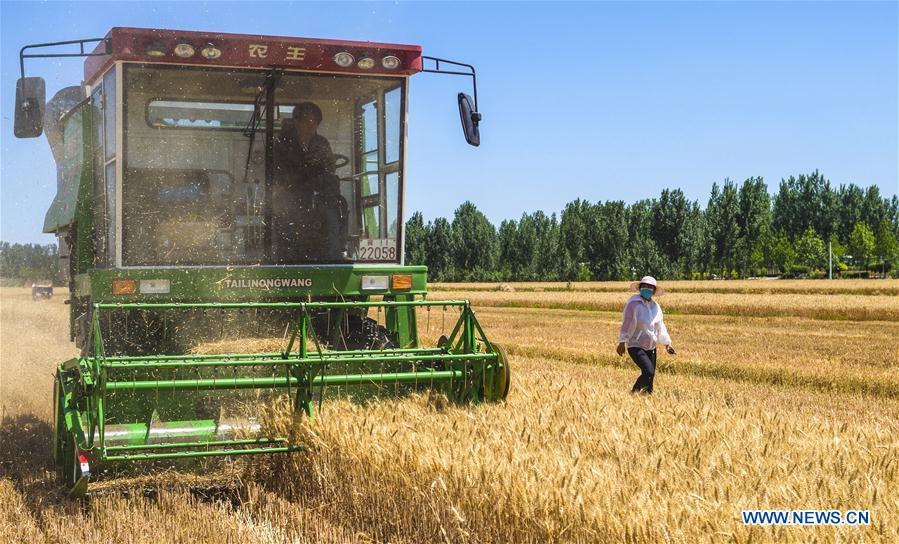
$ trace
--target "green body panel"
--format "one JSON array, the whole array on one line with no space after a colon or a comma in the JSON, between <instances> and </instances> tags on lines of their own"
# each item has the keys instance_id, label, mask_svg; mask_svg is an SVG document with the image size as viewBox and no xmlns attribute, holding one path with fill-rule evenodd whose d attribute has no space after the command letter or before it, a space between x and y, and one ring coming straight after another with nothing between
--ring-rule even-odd
<instances>
[{"instance_id":1,"label":"green body panel","mask_svg":"<svg viewBox=\"0 0 899 544\"><path fill-rule=\"evenodd\" d=\"M89 196L92 177L92 161L88 159L92 156L91 139L91 120L89 103L85 102L71 111L64 120L63 135L63 162L58 165L59 171L58 191L46 214L43 229L44 233L55 233L61 228L68 227L75 222L78 211L79 196Z\"/></svg>"},{"instance_id":2,"label":"green body panel","mask_svg":"<svg viewBox=\"0 0 899 544\"><path fill-rule=\"evenodd\" d=\"M403 266L351 264L335 266L299 266L172 268L126 269L94 269L75 277L75 297L90 297L92 302L139 302L143 303L176 301L185 302L220 302L237 301L260 302L293 301L322 298L365 297L376 295L397 296L426 295L427 268L423 266ZM112 282L116 279L150 280L159 279L170 279L171 291L165 294L112 295ZM391 275L406 274L412 276L413 284L410 290L394 291L390 290L362 291L361 284L363 275Z\"/></svg>"}]
</instances>

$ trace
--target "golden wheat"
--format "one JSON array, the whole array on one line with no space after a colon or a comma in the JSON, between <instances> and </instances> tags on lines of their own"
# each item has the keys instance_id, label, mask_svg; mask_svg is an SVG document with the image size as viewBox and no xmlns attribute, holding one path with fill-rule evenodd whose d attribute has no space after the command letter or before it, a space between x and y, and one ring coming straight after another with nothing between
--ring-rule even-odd
<instances>
[{"instance_id":1,"label":"golden wheat","mask_svg":"<svg viewBox=\"0 0 899 544\"><path fill-rule=\"evenodd\" d=\"M448 407L426 396L365 406L334 402L313 425L298 427L286 418L279 429L310 445L311 452L256 467L255 475L273 482L272 488L295 502L332 504L328 516L348 520L382 540L416 534L424 541L638 541L807 541L812 538L889 541L899 537L899 500L893 491L899 482L898 403L882 403L879 417L858 419L871 404L858 398L836 402L853 414L837 418L821 405L834 404L833 398L818 393L784 392L704 378L664 377L654 398L631 397L626 390L636 373L520 358L516 363L515 395L505 406ZM803 509L825 507L870 509L876 521L866 528L749 528L738 523L740 510L755 508ZM278 478L277 474L293 474L293 479Z\"/></svg>"},{"instance_id":2,"label":"golden wheat","mask_svg":"<svg viewBox=\"0 0 899 544\"><path fill-rule=\"evenodd\" d=\"M624 292L567 292L557 283L559 291L503 293L443 291L433 297L456 298L470 294L489 338L505 343L513 353L513 391L507 404L458 407L436 394L359 405L340 400L328 403L313 422L296 421L282 403L267 409L267 424L308 447L297 455L243 459L199 476L170 472L103 483L103 489L158 487L156 498L105 496L83 505L60 498L50 463L52 371L56 363L77 353L70 345L64 293L45 303L33 303L25 289L0 289L0 406L0 541L34 542L307 542L495 542L596 541L667 542L849 541L892 542L899 540L899 406L895 374L899 364L897 320L863 321L870 312L889 317L894 298L863 294L799 295L787 293L703 295L682 290L662 299L679 356L661 358L656 394L648 399L627 394L638 371L629 361L612 354ZM741 509L871 509L872 525L864 527L747 527L739 521ZM234 339L194 348L201 353L280 349L280 339ZM419 315L419 332L431 341L453 324L457 314L437 309ZM237 481L224 496L196 497L177 486L208 478ZM590 311L564 310L586 295ZM504 307L502 296L516 305L533 307Z\"/></svg>"},{"instance_id":3,"label":"golden wheat","mask_svg":"<svg viewBox=\"0 0 899 544\"><path fill-rule=\"evenodd\" d=\"M659 299L668 314L726 315L752 317L799 317L828 320L879 321L899 321L899 296L867 296L836 294L813 294L797 295L728 293L724 294L706 293L669 293ZM545 308L590 311L621 311L628 295L626 290L615 292L583 292L573 291L529 292L442 291L436 290L428 297L435 300L448 299L467 299L479 306Z\"/></svg>"}]
</instances>

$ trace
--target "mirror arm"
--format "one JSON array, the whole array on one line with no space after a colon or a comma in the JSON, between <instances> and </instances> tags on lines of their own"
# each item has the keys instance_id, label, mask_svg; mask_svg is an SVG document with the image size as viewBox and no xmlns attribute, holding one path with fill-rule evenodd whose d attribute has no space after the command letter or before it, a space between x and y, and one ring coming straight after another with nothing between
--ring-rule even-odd
<instances>
[{"instance_id":1,"label":"mirror arm","mask_svg":"<svg viewBox=\"0 0 899 544\"><path fill-rule=\"evenodd\" d=\"M478 107L478 100L477 87L476 70L472 65L451 60L422 55L422 60L423 64L421 72L451 75L459 75L472 77L474 108L472 114L474 121L480 121L481 117ZM441 63L448 64L455 67L465 68L469 71L449 70L441 69ZM424 61L431 61L435 64L433 68L425 68Z\"/></svg>"},{"instance_id":2,"label":"mirror arm","mask_svg":"<svg viewBox=\"0 0 899 544\"><path fill-rule=\"evenodd\" d=\"M107 38L97 38L93 39L86 39L25 45L20 50L19 57L21 78L25 79L25 58L54 58L77 57L104 56L112 53L112 48L111 39ZM66 45L71 45L78 44L80 48L80 53L58 53L36 54L26 54L25 51L29 49L33 49ZM85 44L105 42L105 50L101 53L85 53Z\"/></svg>"}]
</instances>

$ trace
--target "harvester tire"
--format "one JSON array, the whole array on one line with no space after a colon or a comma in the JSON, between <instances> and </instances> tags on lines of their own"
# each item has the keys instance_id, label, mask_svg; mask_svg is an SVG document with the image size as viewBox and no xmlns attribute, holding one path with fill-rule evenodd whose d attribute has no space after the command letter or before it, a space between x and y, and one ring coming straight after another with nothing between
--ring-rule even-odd
<instances>
[{"instance_id":1,"label":"harvester tire","mask_svg":"<svg viewBox=\"0 0 899 544\"><path fill-rule=\"evenodd\" d=\"M375 320L369 317L365 317L359 320L350 317L348 326L345 337L345 344L347 350L372 349L388 349L397 347L396 343L389 331Z\"/></svg>"},{"instance_id":2,"label":"harvester tire","mask_svg":"<svg viewBox=\"0 0 899 544\"><path fill-rule=\"evenodd\" d=\"M509 358L503 346L497 343L490 343L492 351L497 354L501 366L500 371L496 373L490 382L485 383L485 399L492 402L506 401L511 385L511 372Z\"/></svg>"},{"instance_id":3,"label":"harvester tire","mask_svg":"<svg viewBox=\"0 0 899 544\"><path fill-rule=\"evenodd\" d=\"M59 381L61 379L58 372L54 384L54 414L55 412L53 443L53 458L56 466L60 466L63 464L65 457L64 451L65 447L65 439L64 432L65 428L64 399Z\"/></svg>"}]
</instances>

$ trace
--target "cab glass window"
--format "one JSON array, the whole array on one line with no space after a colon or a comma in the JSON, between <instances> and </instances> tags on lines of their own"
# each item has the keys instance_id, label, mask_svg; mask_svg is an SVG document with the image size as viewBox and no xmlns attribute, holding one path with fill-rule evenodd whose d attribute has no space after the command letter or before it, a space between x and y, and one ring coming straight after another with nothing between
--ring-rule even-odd
<instances>
[{"instance_id":1,"label":"cab glass window","mask_svg":"<svg viewBox=\"0 0 899 544\"><path fill-rule=\"evenodd\" d=\"M399 232L402 204L402 141L404 80L399 78L288 72L273 80L262 70L143 65L130 65L124 73L125 108L124 175L122 186L123 265L128 266L157 265L307 264L367 262L399 262Z\"/></svg>"}]
</instances>

